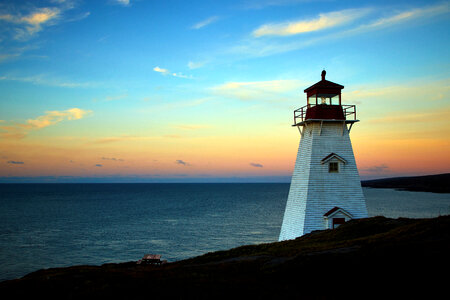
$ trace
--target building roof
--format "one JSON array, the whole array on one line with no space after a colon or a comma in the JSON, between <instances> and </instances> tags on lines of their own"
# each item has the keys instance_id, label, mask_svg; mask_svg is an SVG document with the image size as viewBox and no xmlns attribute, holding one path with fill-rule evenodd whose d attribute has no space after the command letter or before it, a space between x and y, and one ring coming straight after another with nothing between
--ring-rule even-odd
<instances>
[{"instance_id":1,"label":"building roof","mask_svg":"<svg viewBox=\"0 0 450 300\"><path fill-rule=\"evenodd\" d=\"M305 94L306 92L308 97L315 95L319 97L323 96L326 97L333 97L341 94L341 90L345 87L341 85L330 81L329 81L325 79L326 72L327 71L323 70L321 76L322 76L322 80L318 82L304 90Z\"/></svg>"},{"instance_id":2,"label":"building roof","mask_svg":"<svg viewBox=\"0 0 450 300\"><path fill-rule=\"evenodd\" d=\"M335 83L324 79L318 82L304 90L305 93L311 90L316 89L342 89L345 87L343 86Z\"/></svg>"},{"instance_id":3,"label":"building roof","mask_svg":"<svg viewBox=\"0 0 450 300\"><path fill-rule=\"evenodd\" d=\"M321 160L321 163L324 164L331 160L331 159L335 158L339 160L343 163L345 164L348 162L345 159L335 153L331 153L325 157Z\"/></svg>"},{"instance_id":4,"label":"building roof","mask_svg":"<svg viewBox=\"0 0 450 300\"><path fill-rule=\"evenodd\" d=\"M350 218L353 218L353 216L349 213L343 209L339 207L335 207L333 208L323 215L325 218L329 218L338 213L339 212L340 212L346 215Z\"/></svg>"}]
</instances>

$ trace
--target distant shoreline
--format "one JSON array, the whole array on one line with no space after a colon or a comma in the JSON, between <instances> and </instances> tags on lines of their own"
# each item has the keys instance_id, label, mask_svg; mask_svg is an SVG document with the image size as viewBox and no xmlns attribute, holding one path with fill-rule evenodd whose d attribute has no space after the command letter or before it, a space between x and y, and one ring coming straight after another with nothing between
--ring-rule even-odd
<instances>
[{"instance_id":1,"label":"distant shoreline","mask_svg":"<svg viewBox=\"0 0 450 300\"><path fill-rule=\"evenodd\" d=\"M362 187L379 188L388 188L401 190L408 191L427 192L438 193L450 193L450 173L443 174L420 176L403 177L387 178L361 181Z\"/></svg>"},{"instance_id":2,"label":"distant shoreline","mask_svg":"<svg viewBox=\"0 0 450 300\"><path fill-rule=\"evenodd\" d=\"M407 191L442 193L450 193L450 173L446 173L442 174L418 176L400 177L386 178L367 180L361 180L361 187L378 188L386 188ZM111 182L2 182L0 177L0 185L6 185L27 184L31 185L40 184L61 184L80 185L89 184L98 185L121 184L200 184L290 184L290 181L284 182L275 181L271 182L259 182L255 181L239 182L227 182L223 181L213 182L214 181L208 182L195 181L189 182Z\"/></svg>"}]
</instances>

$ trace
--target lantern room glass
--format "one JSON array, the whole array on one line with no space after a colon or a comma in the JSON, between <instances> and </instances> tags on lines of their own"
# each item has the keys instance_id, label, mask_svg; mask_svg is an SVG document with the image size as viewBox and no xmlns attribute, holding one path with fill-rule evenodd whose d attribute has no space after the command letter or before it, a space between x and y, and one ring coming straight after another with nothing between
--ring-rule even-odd
<instances>
[{"instance_id":1,"label":"lantern room glass","mask_svg":"<svg viewBox=\"0 0 450 300\"><path fill-rule=\"evenodd\" d=\"M332 105L340 105L339 100L339 95L320 94L318 95L311 95L311 96L307 98L307 104L310 105L317 105L321 104Z\"/></svg>"}]
</instances>

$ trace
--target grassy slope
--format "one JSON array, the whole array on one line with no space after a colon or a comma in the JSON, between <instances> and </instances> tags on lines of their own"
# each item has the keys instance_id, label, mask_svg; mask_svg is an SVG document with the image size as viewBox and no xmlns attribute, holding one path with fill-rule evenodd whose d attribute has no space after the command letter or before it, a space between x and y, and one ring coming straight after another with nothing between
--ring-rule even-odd
<instances>
[{"instance_id":1,"label":"grassy slope","mask_svg":"<svg viewBox=\"0 0 450 300\"><path fill-rule=\"evenodd\" d=\"M427 298L437 296L439 291L446 291L446 273L449 267L450 233L450 216L431 219L390 219L379 217L351 221L334 230L316 232L291 241L240 247L226 251L220 251L162 266L141 266L134 263L110 264L99 266L78 266L43 270L32 273L20 279L0 283L0 294L27 297L44 295L48 298L79 298L89 296L124 299L145 298L203 298L211 299L235 297L254 299L261 298L277 299L282 295L296 298L333 298L337 295L343 298L356 298L363 293L367 299L396 294L402 298L406 296L423 296Z\"/></svg>"}]
</instances>

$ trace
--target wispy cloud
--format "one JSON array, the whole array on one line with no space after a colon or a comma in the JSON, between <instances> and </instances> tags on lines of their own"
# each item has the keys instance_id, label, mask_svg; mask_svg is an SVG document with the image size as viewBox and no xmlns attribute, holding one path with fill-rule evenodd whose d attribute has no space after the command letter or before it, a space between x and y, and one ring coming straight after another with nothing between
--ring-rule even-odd
<instances>
[{"instance_id":1,"label":"wispy cloud","mask_svg":"<svg viewBox=\"0 0 450 300\"><path fill-rule=\"evenodd\" d=\"M163 73L161 74L166 75L170 74L169 70L162 68L161 68L158 66L157 66L152 69L156 72Z\"/></svg>"},{"instance_id":2,"label":"wispy cloud","mask_svg":"<svg viewBox=\"0 0 450 300\"><path fill-rule=\"evenodd\" d=\"M114 3L120 5L125 6L129 6L131 5L131 1L129 0L114 0Z\"/></svg>"},{"instance_id":3,"label":"wispy cloud","mask_svg":"<svg viewBox=\"0 0 450 300\"><path fill-rule=\"evenodd\" d=\"M256 99L263 100L276 100L285 97L283 93L295 90L302 86L300 81L296 80L274 80L270 81L244 82L228 82L218 86L213 87L211 90L216 94L228 97L235 98L242 100L252 100Z\"/></svg>"},{"instance_id":4,"label":"wispy cloud","mask_svg":"<svg viewBox=\"0 0 450 300\"><path fill-rule=\"evenodd\" d=\"M63 111L48 111L46 114L35 119L31 119L27 120L27 123L22 125L24 128L31 129L38 129L53 125L60 122L64 120L77 120L82 118L92 111L83 110L78 108L73 108Z\"/></svg>"},{"instance_id":5,"label":"wispy cloud","mask_svg":"<svg viewBox=\"0 0 450 300\"><path fill-rule=\"evenodd\" d=\"M202 67L207 63L205 62L195 62L189 61L188 64L188 68L191 69L196 69Z\"/></svg>"},{"instance_id":6,"label":"wispy cloud","mask_svg":"<svg viewBox=\"0 0 450 300\"><path fill-rule=\"evenodd\" d=\"M5 46L0 49L0 62L5 61L19 57L26 51L32 49L21 47L22 51L18 51L17 43L21 45L36 37L47 28L51 26L55 26L61 23L78 21L84 19L90 15L90 12L78 13L75 15L70 15L68 12L74 9L77 5L77 0L68 0L62 1L54 0L45 7L35 7L36 1L24 4L19 1L12 1L7 5L0 5L0 26L2 29L0 32L0 39Z\"/></svg>"},{"instance_id":7,"label":"wispy cloud","mask_svg":"<svg viewBox=\"0 0 450 300\"><path fill-rule=\"evenodd\" d=\"M11 160L6 163L11 164L17 164L15 165L20 164L21 165L25 163L22 161L13 161Z\"/></svg>"},{"instance_id":8,"label":"wispy cloud","mask_svg":"<svg viewBox=\"0 0 450 300\"><path fill-rule=\"evenodd\" d=\"M128 94L127 93L123 93L123 94L114 95L110 95L103 98L94 98L93 101L96 102L105 102L121 100L128 98Z\"/></svg>"},{"instance_id":9,"label":"wispy cloud","mask_svg":"<svg viewBox=\"0 0 450 300\"><path fill-rule=\"evenodd\" d=\"M88 82L78 82L51 77L47 75L43 74L37 74L39 75L26 76L22 76L6 75L0 76L0 81L14 81L25 82L37 85L42 85L59 87L72 88L86 88L98 86L98 83Z\"/></svg>"},{"instance_id":10,"label":"wispy cloud","mask_svg":"<svg viewBox=\"0 0 450 300\"><path fill-rule=\"evenodd\" d=\"M277 6L286 6L298 3L305 2L311 2L315 0L247 0L242 3L241 7L245 9L263 9L268 7ZM318 1L320 0L316 0L314 1Z\"/></svg>"},{"instance_id":11,"label":"wispy cloud","mask_svg":"<svg viewBox=\"0 0 450 300\"><path fill-rule=\"evenodd\" d=\"M126 135L122 135L120 136L103 137L88 142L87 144L102 144L117 143L122 142L141 141L145 141L150 140L161 139L165 137L163 136L144 136Z\"/></svg>"},{"instance_id":12,"label":"wispy cloud","mask_svg":"<svg viewBox=\"0 0 450 300\"><path fill-rule=\"evenodd\" d=\"M120 100L124 99L128 97L128 94L124 93L126 94L122 94L113 96L108 96L104 99L107 101L111 101Z\"/></svg>"},{"instance_id":13,"label":"wispy cloud","mask_svg":"<svg viewBox=\"0 0 450 300\"><path fill-rule=\"evenodd\" d=\"M445 121L450 124L448 116L450 115L450 106L446 106L448 107L443 107L433 111L426 111L415 113L408 113L403 115L395 114L387 115L376 119L368 120L369 123L376 124L396 124L400 123L403 124L407 123L416 124L419 122L429 123L431 119L435 123L442 121Z\"/></svg>"},{"instance_id":14,"label":"wispy cloud","mask_svg":"<svg viewBox=\"0 0 450 300\"><path fill-rule=\"evenodd\" d=\"M37 45L18 45L14 46L4 47L0 46L0 63L7 61L10 61L16 59L20 57L25 53L29 51L37 49ZM40 57L36 55L32 57ZM41 58L46 56L40 56ZM2 40L0 36L0 41Z\"/></svg>"},{"instance_id":15,"label":"wispy cloud","mask_svg":"<svg viewBox=\"0 0 450 300\"><path fill-rule=\"evenodd\" d=\"M172 73L171 75L175 77L190 79L193 79L192 75L186 75L180 72L178 73Z\"/></svg>"},{"instance_id":16,"label":"wispy cloud","mask_svg":"<svg viewBox=\"0 0 450 300\"><path fill-rule=\"evenodd\" d=\"M259 168L263 168L263 165L259 163L250 163L250 166Z\"/></svg>"},{"instance_id":17,"label":"wispy cloud","mask_svg":"<svg viewBox=\"0 0 450 300\"><path fill-rule=\"evenodd\" d=\"M352 21L360 18L368 14L370 10L365 8L363 9L350 9L339 11L319 14L319 16L313 19L307 20L302 20L290 22L276 23L266 24L253 31L252 35L256 37L267 36L283 36L294 35L313 31L317 31L346 24Z\"/></svg>"},{"instance_id":18,"label":"wispy cloud","mask_svg":"<svg viewBox=\"0 0 450 300\"><path fill-rule=\"evenodd\" d=\"M103 160L113 161L117 161L121 162L125 161L123 159L111 157L112 158L105 157L100 158Z\"/></svg>"},{"instance_id":19,"label":"wispy cloud","mask_svg":"<svg viewBox=\"0 0 450 300\"><path fill-rule=\"evenodd\" d=\"M134 136L125 135L121 136L105 137L97 139L92 143L97 144L107 144L112 143L125 141L142 140L143 138L144 137Z\"/></svg>"},{"instance_id":20,"label":"wispy cloud","mask_svg":"<svg viewBox=\"0 0 450 300\"><path fill-rule=\"evenodd\" d=\"M35 119L28 119L26 123L18 125L21 127L27 129L40 129L52 125L59 123L65 119L70 120L76 120L82 118L91 111L82 110L78 108L74 108L63 111L48 111L46 114Z\"/></svg>"},{"instance_id":21,"label":"wispy cloud","mask_svg":"<svg viewBox=\"0 0 450 300\"><path fill-rule=\"evenodd\" d=\"M365 24L361 24L361 25L343 32L342 35L347 35L351 34L362 33L373 30L377 30L382 29L400 24L413 21L422 18L431 18L437 15L449 13L450 11L450 7L449 2L446 2L424 7L402 10L404 11L398 11L393 14L389 16L382 17Z\"/></svg>"},{"instance_id":22,"label":"wispy cloud","mask_svg":"<svg viewBox=\"0 0 450 300\"><path fill-rule=\"evenodd\" d=\"M179 101L167 103L164 103L140 110L142 112L147 114L148 113L162 113L160 112L176 109L176 110L184 108L199 106L212 101L216 98L211 96L212 97L207 97L189 100Z\"/></svg>"},{"instance_id":23,"label":"wispy cloud","mask_svg":"<svg viewBox=\"0 0 450 300\"><path fill-rule=\"evenodd\" d=\"M60 9L56 7L47 7L43 8L39 8L35 10L24 16L17 15L7 14L0 15L0 20L18 25L15 30L14 38L18 40L26 40L42 30L43 26L50 25L54 24L53 21L59 18L61 13Z\"/></svg>"},{"instance_id":24,"label":"wispy cloud","mask_svg":"<svg viewBox=\"0 0 450 300\"><path fill-rule=\"evenodd\" d=\"M385 173L389 171L389 166L388 166L385 164L381 164L379 165L373 166L365 168L362 168L361 171L365 172L378 174L383 173Z\"/></svg>"},{"instance_id":25,"label":"wispy cloud","mask_svg":"<svg viewBox=\"0 0 450 300\"><path fill-rule=\"evenodd\" d=\"M162 74L166 76L167 75L169 75L175 77L183 78L192 79L192 76L185 75L180 72L179 73L175 73L171 72L167 69L163 68L161 68L158 66L157 66L153 68L154 71Z\"/></svg>"},{"instance_id":26,"label":"wispy cloud","mask_svg":"<svg viewBox=\"0 0 450 300\"><path fill-rule=\"evenodd\" d=\"M1 53L0 56L0 63L4 61L7 61L18 57L22 54L18 52L17 52L15 53Z\"/></svg>"},{"instance_id":27,"label":"wispy cloud","mask_svg":"<svg viewBox=\"0 0 450 300\"><path fill-rule=\"evenodd\" d=\"M219 17L217 16L213 16L194 24L191 28L191 29L195 29L197 30L202 28L215 22L219 20Z\"/></svg>"},{"instance_id":28,"label":"wispy cloud","mask_svg":"<svg viewBox=\"0 0 450 300\"><path fill-rule=\"evenodd\" d=\"M188 166L190 166L190 164L182 160L176 160L175 163L179 165Z\"/></svg>"},{"instance_id":29,"label":"wispy cloud","mask_svg":"<svg viewBox=\"0 0 450 300\"><path fill-rule=\"evenodd\" d=\"M17 5L15 6L11 5L0 11L0 21L10 26L9 30L15 40L26 41L40 32L46 27L55 25L61 22L69 22L81 20L89 16L91 12L86 12L73 17L65 16L64 13L69 10L73 9L75 6L75 1L53 1L54 6L43 7L23 6Z\"/></svg>"},{"instance_id":30,"label":"wispy cloud","mask_svg":"<svg viewBox=\"0 0 450 300\"><path fill-rule=\"evenodd\" d=\"M225 50L226 53L236 55L252 57L261 57L293 51L325 42L330 43L331 41L366 33L372 31L383 30L390 27L394 27L403 24L412 24L416 21L430 19L436 16L449 13L449 2L445 2L429 6L410 8L406 8L402 10L395 10L384 7L357 8L320 14L316 17L311 19L276 23L271 23L262 25L253 31L249 36ZM268 39L262 37L288 37L293 37L289 39ZM316 34L307 36L303 35L308 32L315 32ZM323 29L336 29L330 33ZM302 39L294 38L298 35L302 35ZM333 15L337 19L332 19ZM389 10L390 14L386 13Z\"/></svg>"},{"instance_id":31,"label":"wispy cloud","mask_svg":"<svg viewBox=\"0 0 450 300\"><path fill-rule=\"evenodd\" d=\"M84 118L84 117L92 112L88 110L84 110L77 108L72 108L67 110L61 111L47 111L45 115L40 116L35 119L29 119L24 123L13 123L12 125L8 125L0 126L0 131L1 129L0 136L3 138L7 138L18 139L22 138L26 136L30 130L38 130L49 126L54 125L64 120L76 120Z\"/></svg>"},{"instance_id":32,"label":"wispy cloud","mask_svg":"<svg viewBox=\"0 0 450 300\"><path fill-rule=\"evenodd\" d=\"M393 99L399 100L424 99L435 101L441 101L450 97L450 78L436 81L426 81L428 80L402 82L387 86L381 86L373 85L356 87L356 89L345 93L345 98L352 102L361 101L365 101L373 99L384 99L390 101Z\"/></svg>"},{"instance_id":33,"label":"wispy cloud","mask_svg":"<svg viewBox=\"0 0 450 300\"><path fill-rule=\"evenodd\" d=\"M64 21L68 22L73 22L82 20L88 17L92 13L88 12L83 12L85 13L82 13L73 17L69 18Z\"/></svg>"},{"instance_id":34,"label":"wispy cloud","mask_svg":"<svg viewBox=\"0 0 450 300\"><path fill-rule=\"evenodd\" d=\"M42 24L46 23L51 20L58 17L60 13L60 9L56 8L41 8L27 16L23 17L19 19L19 22L24 22L34 26L39 26Z\"/></svg>"},{"instance_id":35,"label":"wispy cloud","mask_svg":"<svg viewBox=\"0 0 450 300\"><path fill-rule=\"evenodd\" d=\"M179 124L177 125L173 125L171 126L178 129L187 130L195 130L207 128L211 127L209 125L193 124Z\"/></svg>"},{"instance_id":36,"label":"wispy cloud","mask_svg":"<svg viewBox=\"0 0 450 300\"><path fill-rule=\"evenodd\" d=\"M224 51L230 54L235 55L253 57L263 57L281 53L284 53L304 48L313 44L317 42L317 39L313 39L297 41L289 42L277 42L258 39L250 38L242 41Z\"/></svg>"}]
</instances>

